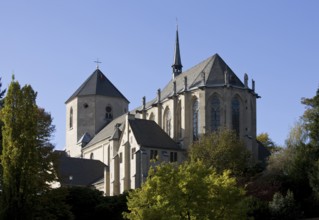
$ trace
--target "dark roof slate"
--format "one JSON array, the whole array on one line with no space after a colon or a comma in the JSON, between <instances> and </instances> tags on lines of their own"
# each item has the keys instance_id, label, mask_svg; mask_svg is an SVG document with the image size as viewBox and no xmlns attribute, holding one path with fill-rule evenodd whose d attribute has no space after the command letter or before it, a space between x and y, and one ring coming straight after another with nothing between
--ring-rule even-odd
<instances>
[{"instance_id":1,"label":"dark roof slate","mask_svg":"<svg viewBox=\"0 0 319 220\"><path fill-rule=\"evenodd\" d=\"M225 62L217 53L198 64L186 71L177 76L168 83L161 92L161 101L166 99L174 95L174 80L176 84L176 93L180 93L185 91L185 87L184 78L187 77L187 90L192 90L197 88L206 87L218 87L225 86L225 71L227 70L229 77L229 86L232 86L245 89L245 86L242 82ZM147 108L159 101L156 98L146 103L146 108ZM139 110L142 108L140 107L134 110Z\"/></svg>"},{"instance_id":2,"label":"dark roof slate","mask_svg":"<svg viewBox=\"0 0 319 220\"><path fill-rule=\"evenodd\" d=\"M104 177L104 170L107 166L99 160L86 159L80 158L74 158L59 154L57 161L57 170L59 182L61 183L61 186L89 186ZM69 177L72 176L72 179Z\"/></svg>"},{"instance_id":3,"label":"dark roof slate","mask_svg":"<svg viewBox=\"0 0 319 220\"><path fill-rule=\"evenodd\" d=\"M96 69L89 77L74 93L66 102L67 103L72 100L76 97L90 95L99 95L111 97L115 97L124 99L128 102L129 102L126 98L112 83L99 69Z\"/></svg>"},{"instance_id":4,"label":"dark roof slate","mask_svg":"<svg viewBox=\"0 0 319 220\"><path fill-rule=\"evenodd\" d=\"M124 115L118 117L113 120L97 133L92 139L85 147L86 148L95 144L105 139L114 137L117 135L118 129L122 130L123 128L124 127L119 127L119 125L122 125L125 121L126 114L122 114Z\"/></svg>"},{"instance_id":5,"label":"dark roof slate","mask_svg":"<svg viewBox=\"0 0 319 220\"><path fill-rule=\"evenodd\" d=\"M181 150L180 146L172 139L171 140L170 136L161 129L158 124L151 120L137 119L129 119L129 124L139 145L144 146L142 147L159 148L166 149Z\"/></svg>"}]
</instances>

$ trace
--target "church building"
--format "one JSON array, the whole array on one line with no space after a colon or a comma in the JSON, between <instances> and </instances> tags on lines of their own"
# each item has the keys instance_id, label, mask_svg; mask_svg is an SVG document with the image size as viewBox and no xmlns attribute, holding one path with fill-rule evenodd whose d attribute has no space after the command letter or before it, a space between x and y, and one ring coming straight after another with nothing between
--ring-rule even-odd
<instances>
[{"instance_id":1,"label":"church building","mask_svg":"<svg viewBox=\"0 0 319 220\"><path fill-rule=\"evenodd\" d=\"M220 127L224 127L235 130L239 137L244 140L254 159L258 159L258 147L256 139L256 99L260 97L255 91L255 84L253 79L249 87L248 75L244 74L243 83L217 53L187 70L183 72L180 52L178 30L176 30L176 40L173 65L172 66L172 78L163 89L157 91L157 96L148 102L144 96L141 107L129 111L129 101L103 73L98 67L78 89L71 96L66 102L66 146L65 151L70 158L81 158L85 160L96 160L101 162L106 166L101 176L89 184L109 195L116 195L122 193L126 190L138 188L146 179L149 168L164 161L171 162L182 162L186 157L188 147L203 134L215 131Z\"/></svg>"}]
</instances>

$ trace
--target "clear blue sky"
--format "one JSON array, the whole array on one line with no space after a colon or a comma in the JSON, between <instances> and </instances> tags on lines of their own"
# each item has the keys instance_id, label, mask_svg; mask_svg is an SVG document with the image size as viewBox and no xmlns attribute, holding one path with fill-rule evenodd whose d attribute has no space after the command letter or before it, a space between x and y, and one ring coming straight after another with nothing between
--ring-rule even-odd
<instances>
[{"instance_id":1,"label":"clear blue sky","mask_svg":"<svg viewBox=\"0 0 319 220\"><path fill-rule=\"evenodd\" d=\"M118 1L96 0L85 1L71 0L58 0L52 1L34 0L22 1L0 1L0 75L5 88L10 83L12 72L21 84L30 84L38 93L37 103L53 115L56 131L53 140L57 149L63 149L65 144L65 102L80 85L95 69L96 65L93 61L98 58L101 62L100 69L130 101L130 109L140 106L143 95L149 100L155 97L158 88L163 88L170 79L175 39L176 17L178 18L182 62L185 70L193 66L217 52L242 80L245 72L256 81L256 90L262 98L257 101L257 123L258 133L267 132L276 143L282 145L295 121L303 114L304 106L300 104L301 97L313 97L319 85L319 1L315 0L269 0L265 1L247 0L218 1L212 0L201 1L169 0L154 1L144 0L139 1L123 0Z\"/></svg>"}]
</instances>

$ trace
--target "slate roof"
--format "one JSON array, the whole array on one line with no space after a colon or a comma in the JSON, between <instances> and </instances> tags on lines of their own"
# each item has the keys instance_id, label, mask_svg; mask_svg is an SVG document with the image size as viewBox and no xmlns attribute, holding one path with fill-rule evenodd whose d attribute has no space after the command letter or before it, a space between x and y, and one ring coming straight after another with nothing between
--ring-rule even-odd
<instances>
[{"instance_id":1,"label":"slate roof","mask_svg":"<svg viewBox=\"0 0 319 220\"><path fill-rule=\"evenodd\" d=\"M242 82L225 62L217 53L198 64L186 71L177 76L168 83L161 92L161 101L173 96L174 94L174 80L176 84L176 93L180 93L185 90L184 85L184 78L187 77L187 90L193 90L198 88L207 87L209 88L225 86L225 71L227 71L229 78L229 86L245 89L245 86ZM157 97L146 104L146 108L150 107L153 104L158 102ZM137 109L138 111L141 107Z\"/></svg>"},{"instance_id":2,"label":"slate roof","mask_svg":"<svg viewBox=\"0 0 319 220\"><path fill-rule=\"evenodd\" d=\"M162 130L158 124L151 120L137 119L129 119L129 124L136 139L138 144L144 147L157 148L168 149L181 150L180 146L172 139L170 137L167 133Z\"/></svg>"},{"instance_id":3,"label":"slate roof","mask_svg":"<svg viewBox=\"0 0 319 220\"><path fill-rule=\"evenodd\" d=\"M116 127L119 126L123 126L123 125L125 121L126 114L123 115L118 117L113 120L108 124L99 132L95 135L92 139L85 147L86 148L105 139L110 138L114 136L116 132L118 132ZM123 127L118 128L121 130L122 128Z\"/></svg>"},{"instance_id":4,"label":"slate roof","mask_svg":"<svg viewBox=\"0 0 319 220\"><path fill-rule=\"evenodd\" d=\"M62 186L89 186L104 177L104 170L107 166L99 160L86 159L80 158L74 158L70 157L60 154L58 158L56 166L57 166L58 179ZM72 178L71 180L70 175Z\"/></svg>"},{"instance_id":5,"label":"slate roof","mask_svg":"<svg viewBox=\"0 0 319 220\"><path fill-rule=\"evenodd\" d=\"M96 69L89 77L74 93L66 102L67 103L74 99L76 97L90 95L99 95L111 97L115 97L125 99L129 104L129 102L126 98L112 83L99 69Z\"/></svg>"}]
</instances>

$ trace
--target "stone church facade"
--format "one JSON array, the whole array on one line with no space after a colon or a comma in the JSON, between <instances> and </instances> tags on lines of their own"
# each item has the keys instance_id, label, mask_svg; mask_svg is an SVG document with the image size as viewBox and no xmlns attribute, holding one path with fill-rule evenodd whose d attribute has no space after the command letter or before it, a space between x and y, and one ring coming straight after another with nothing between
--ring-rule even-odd
<instances>
[{"instance_id":1,"label":"stone church facade","mask_svg":"<svg viewBox=\"0 0 319 220\"><path fill-rule=\"evenodd\" d=\"M129 101L125 97L107 78L98 68L89 77L66 102L66 153L71 157L83 158L102 161L107 166L102 178L98 179L91 184L108 195L116 195L122 193L126 190L138 188L145 181L148 169L163 161L172 162L182 162L186 157L187 148L203 134L215 131L220 127L224 127L235 130L239 137L243 139L254 158L258 159L258 148L256 138L256 100L259 96L255 91L255 82L251 80L251 86L248 85L248 77L246 73L242 82L217 53L191 68L183 73L179 45L178 31L176 31L176 41L174 57L172 68L172 78L162 90L158 90L155 98L147 102L144 96L141 106L128 112Z\"/></svg>"}]
</instances>

